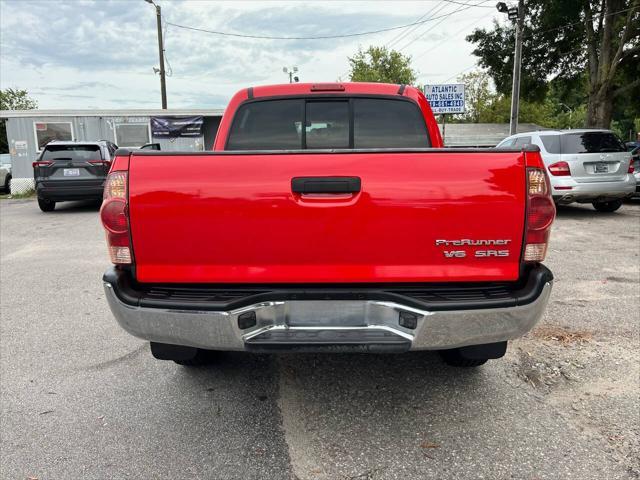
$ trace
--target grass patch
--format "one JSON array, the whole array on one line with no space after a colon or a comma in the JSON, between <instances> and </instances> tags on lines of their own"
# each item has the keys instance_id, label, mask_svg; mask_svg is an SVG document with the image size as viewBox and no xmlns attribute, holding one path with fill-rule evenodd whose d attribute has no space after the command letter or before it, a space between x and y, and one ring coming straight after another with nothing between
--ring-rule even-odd
<instances>
[{"instance_id":1,"label":"grass patch","mask_svg":"<svg viewBox=\"0 0 640 480\"><path fill-rule=\"evenodd\" d=\"M23 199L30 198L34 197L36 193L35 190L31 189L27 191L22 193L8 194L4 194L0 195L0 198L5 199Z\"/></svg>"}]
</instances>

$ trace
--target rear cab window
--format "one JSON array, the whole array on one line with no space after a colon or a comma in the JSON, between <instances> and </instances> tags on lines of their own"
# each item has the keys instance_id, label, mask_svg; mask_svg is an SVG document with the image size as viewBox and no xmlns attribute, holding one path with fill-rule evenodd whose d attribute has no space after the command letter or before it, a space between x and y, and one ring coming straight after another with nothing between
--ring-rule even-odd
<instances>
[{"instance_id":1,"label":"rear cab window","mask_svg":"<svg viewBox=\"0 0 640 480\"><path fill-rule=\"evenodd\" d=\"M311 98L267 100L254 101L241 105L235 115L227 141L226 150L260 150L378 148L423 148L431 145L423 115L417 105L408 100L379 98L326 98Z\"/></svg>"},{"instance_id":2,"label":"rear cab window","mask_svg":"<svg viewBox=\"0 0 640 480\"><path fill-rule=\"evenodd\" d=\"M103 158L100 146L96 145L46 145L42 153L41 160L56 161L62 160L67 161L79 161L102 160Z\"/></svg>"}]
</instances>

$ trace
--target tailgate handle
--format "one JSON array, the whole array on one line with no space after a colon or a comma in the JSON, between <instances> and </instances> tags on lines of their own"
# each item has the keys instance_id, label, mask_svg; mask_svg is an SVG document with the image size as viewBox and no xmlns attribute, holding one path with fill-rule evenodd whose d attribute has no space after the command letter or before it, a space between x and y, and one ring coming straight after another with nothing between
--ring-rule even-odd
<instances>
[{"instance_id":1,"label":"tailgate handle","mask_svg":"<svg viewBox=\"0 0 640 480\"><path fill-rule=\"evenodd\" d=\"M302 194L339 194L358 193L361 189L361 181L360 177L295 177L291 179L292 192Z\"/></svg>"}]
</instances>

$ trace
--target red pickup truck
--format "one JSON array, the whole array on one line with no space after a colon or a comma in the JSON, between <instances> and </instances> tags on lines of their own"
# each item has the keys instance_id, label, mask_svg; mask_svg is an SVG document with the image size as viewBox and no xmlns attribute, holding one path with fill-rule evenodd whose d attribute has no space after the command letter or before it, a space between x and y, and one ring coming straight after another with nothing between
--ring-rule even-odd
<instances>
[{"instance_id":1,"label":"red pickup truck","mask_svg":"<svg viewBox=\"0 0 640 480\"><path fill-rule=\"evenodd\" d=\"M119 149L107 179L101 215L113 264L103 277L107 300L117 321L129 333L150 341L153 356L190 365L210 360L215 350L404 352L410 350L439 350L449 365L476 366L505 354L507 340L523 335L541 318L552 288L552 273L542 264L555 211L544 166L536 146L514 149L445 149L435 120L424 94L414 87L385 84L346 83L277 85L243 89L232 98L220 125L212 151L176 153Z\"/></svg>"}]
</instances>

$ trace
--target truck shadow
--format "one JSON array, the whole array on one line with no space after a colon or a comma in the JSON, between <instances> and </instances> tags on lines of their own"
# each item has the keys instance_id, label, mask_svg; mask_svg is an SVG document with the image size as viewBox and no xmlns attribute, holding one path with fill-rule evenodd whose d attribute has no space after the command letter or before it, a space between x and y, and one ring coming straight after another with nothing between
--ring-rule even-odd
<instances>
[{"instance_id":1,"label":"truck shadow","mask_svg":"<svg viewBox=\"0 0 640 480\"><path fill-rule=\"evenodd\" d=\"M215 384L222 382L241 396L252 395L259 400L277 400L282 413L299 415L303 418L327 417L323 412L332 411L331 417L324 422L336 422L335 428L344 428L345 421L354 427L368 425L372 416L386 424L406 421L408 415L429 416L429 412L437 411L474 391L476 401L492 401L496 366L505 360L496 360L478 368L453 368L444 364L436 352L410 352L402 354L296 354L258 355L235 353L223 353L215 365L195 368L184 368L179 379L191 388L201 388L210 383L209 389L216 390ZM250 392L258 378L274 383Z\"/></svg>"},{"instance_id":2,"label":"truck shadow","mask_svg":"<svg viewBox=\"0 0 640 480\"><path fill-rule=\"evenodd\" d=\"M370 468L385 470L409 457L417 459L404 478L424 478L424 460L436 469L453 461L451 452L472 457L478 462L490 455L507 455L513 445L496 446L495 439L513 430L519 449L532 440L525 434L532 405L514 377L511 362L506 359L496 360L476 369L459 369L446 366L435 352L413 352L399 355L353 354L282 354L276 355L224 354L217 364L193 369L167 364L161 391L162 402L151 401L150 405L163 405L153 413L154 421L171 440L186 450L204 445L214 452L229 452L230 456L254 455L246 467L245 478L251 477L251 469L265 469L265 462L289 462L286 451L294 459L313 455L318 468L339 469L323 478L355 478L358 471ZM536 447L544 450L546 439L535 439ZM180 417L180 429L165 428ZM217 467L220 478L231 473ZM210 464L218 463L213 457L204 460ZM189 431L188 437L177 434L181 431ZM460 438L475 439L468 443ZM166 392L180 393L170 397Z\"/></svg>"}]
</instances>

